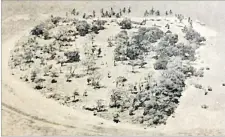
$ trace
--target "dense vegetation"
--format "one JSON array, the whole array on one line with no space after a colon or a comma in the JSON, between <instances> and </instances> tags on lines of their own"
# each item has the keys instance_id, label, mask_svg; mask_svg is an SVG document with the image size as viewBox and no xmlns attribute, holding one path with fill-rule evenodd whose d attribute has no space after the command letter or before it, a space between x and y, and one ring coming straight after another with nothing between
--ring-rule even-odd
<instances>
[{"instance_id":1,"label":"dense vegetation","mask_svg":"<svg viewBox=\"0 0 225 137\"><path fill-rule=\"evenodd\" d=\"M206 39L203 37L191 27L183 29L184 37L189 42L185 43L180 43L178 34L166 33L158 27L139 27L136 31L132 31L133 25L131 19L125 18L117 24L120 26L121 30L115 37L111 36L108 40L109 45L107 48L111 49L114 48L114 67L122 62L128 62L127 64L132 66L132 74L136 73L133 68L138 65L141 70L147 64L153 63L154 71L149 71L149 75L143 78L144 80L137 83L125 83L129 80L122 76L117 77L115 81L116 86L109 90L111 94L109 100L110 104L104 104L104 100L98 100L95 107L90 107L84 106L83 108L90 111L94 111L94 115L103 112L107 113L107 109L114 109L119 110L119 113L125 113L130 116L134 123L139 123L149 125L165 124L168 117L172 115L179 103L179 100L185 87L185 80L191 76L202 76L203 74L190 65L196 59L195 52L198 47L203 44ZM87 85L96 90L104 87L101 82L103 78L100 68L96 63L102 56L102 49L97 46L94 41L96 35L106 28L107 21L98 19L91 22L91 23L86 20L89 16L85 14L83 16L84 20L71 19L68 18L54 17L41 24L36 26L31 30L30 35L19 42L11 52L11 59L9 64L13 71L22 71L21 79L32 84L34 88L45 94L48 98L52 98L65 105L73 104L79 102L81 98L79 93L75 90L71 95L65 95L61 92L48 95L49 92L53 92L54 89L49 85L54 84L59 82L60 78L65 78L65 82L70 82L76 78L85 77L87 81ZM112 7L110 11L101 10L101 16L110 18L114 16L119 18L125 13L129 14L132 9L121 9L117 14ZM82 45L84 53L81 58L81 53L76 47L75 43L78 38L87 36L90 37L89 41L91 44ZM160 16L161 12L152 8L151 10L145 12L145 16L153 15ZM78 66L84 66L84 72L81 76L77 74ZM117 122L121 121L119 114L115 114L113 121ZM79 14L75 9L70 13L76 16ZM171 15L174 13L170 10L164 14ZM144 57L151 55L151 62ZM88 96L86 90L83 94L83 98ZM112 76L108 72L108 78L110 82ZM95 17L95 10L91 16ZM183 18L179 15L180 22ZM156 76L154 72L160 74Z\"/></svg>"}]
</instances>

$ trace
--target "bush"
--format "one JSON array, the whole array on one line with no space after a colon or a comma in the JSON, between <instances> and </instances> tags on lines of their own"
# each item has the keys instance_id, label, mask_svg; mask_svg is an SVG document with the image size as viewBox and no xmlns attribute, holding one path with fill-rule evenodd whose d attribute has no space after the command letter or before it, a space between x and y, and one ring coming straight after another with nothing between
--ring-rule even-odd
<instances>
[{"instance_id":1,"label":"bush","mask_svg":"<svg viewBox=\"0 0 225 137\"><path fill-rule=\"evenodd\" d=\"M159 39L164 35L163 31L157 28L140 28L137 33L134 34L130 40L126 31L122 31L116 36L116 40L115 43L116 47L114 51L115 52L114 57L115 60L117 61L121 61L129 59L132 60L140 59L144 53L148 51L148 45L155 42Z\"/></svg>"},{"instance_id":2,"label":"bush","mask_svg":"<svg viewBox=\"0 0 225 137\"><path fill-rule=\"evenodd\" d=\"M167 68L168 60L168 59L164 57L160 57L154 64L154 69L157 70L165 70Z\"/></svg>"},{"instance_id":3,"label":"bush","mask_svg":"<svg viewBox=\"0 0 225 137\"><path fill-rule=\"evenodd\" d=\"M45 30L44 25L45 24L39 24L41 25L37 25L34 29L31 30L31 34L37 36L43 35Z\"/></svg>"},{"instance_id":4,"label":"bush","mask_svg":"<svg viewBox=\"0 0 225 137\"><path fill-rule=\"evenodd\" d=\"M195 42L196 44L200 44L205 41L207 40L203 37L197 32L193 29L191 28L188 29L184 32L186 33L185 36L186 39L192 42Z\"/></svg>"},{"instance_id":5,"label":"bush","mask_svg":"<svg viewBox=\"0 0 225 137\"><path fill-rule=\"evenodd\" d=\"M132 26L131 21L130 19L126 18L122 20L119 24L121 27L121 29L131 29Z\"/></svg>"},{"instance_id":6,"label":"bush","mask_svg":"<svg viewBox=\"0 0 225 137\"><path fill-rule=\"evenodd\" d=\"M79 21L76 26L77 31L79 32L80 36L85 36L87 33L88 35L88 33L90 26L87 22L88 21Z\"/></svg>"},{"instance_id":7,"label":"bush","mask_svg":"<svg viewBox=\"0 0 225 137\"><path fill-rule=\"evenodd\" d=\"M56 25L61 21L64 19L60 17L54 17L52 18L51 19L52 23Z\"/></svg>"},{"instance_id":8,"label":"bush","mask_svg":"<svg viewBox=\"0 0 225 137\"><path fill-rule=\"evenodd\" d=\"M129 38L127 32L128 31L122 31L116 36L115 40L115 44L116 48L114 50L114 58L116 61L120 61L127 60L126 53L127 55L127 51L126 49L129 43L128 39L129 41Z\"/></svg>"},{"instance_id":9,"label":"bush","mask_svg":"<svg viewBox=\"0 0 225 137\"><path fill-rule=\"evenodd\" d=\"M103 20L96 20L92 22L92 25L91 30L95 32L97 34L99 30L103 30L104 28L104 24L107 22Z\"/></svg>"},{"instance_id":10,"label":"bush","mask_svg":"<svg viewBox=\"0 0 225 137\"><path fill-rule=\"evenodd\" d=\"M183 60L189 60L194 61L196 59L195 56L195 52L196 48L191 45L185 45L182 43L180 43L175 46L178 48L179 52L179 56L182 57Z\"/></svg>"},{"instance_id":11,"label":"bush","mask_svg":"<svg viewBox=\"0 0 225 137\"><path fill-rule=\"evenodd\" d=\"M124 104L129 103L129 99L127 94L126 91L125 91L121 89L113 89L111 92L110 103L109 105L112 109L113 107L120 108L124 108L122 109L128 108L124 106L126 105Z\"/></svg>"},{"instance_id":12,"label":"bush","mask_svg":"<svg viewBox=\"0 0 225 137\"><path fill-rule=\"evenodd\" d=\"M53 24L49 21L47 20L46 22L42 23L41 24L36 26L31 30L31 34L39 37L44 36L44 38L48 38L49 36L49 32L48 31L56 26L53 25L55 24Z\"/></svg>"},{"instance_id":13,"label":"bush","mask_svg":"<svg viewBox=\"0 0 225 137\"><path fill-rule=\"evenodd\" d=\"M165 38L166 39L162 39L158 44L156 48L155 46L155 50L158 55L162 55L170 57L175 56L179 56L183 59L181 60L187 60L194 61L195 59L195 53L196 47L195 47L192 45L185 45L182 43L174 44L175 41L174 40L171 45L171 41L169 39Z\"/></svg>"},{"instance_id":14,"label":"bush","mask_svg":"<svg viewBox=\"0 0 225 137\"><path fill-rule=\"evenodd\" d=\"M157 42L157 40L164 36L164 32L158 28L156 27L152 27L148 28L140 28L137 33L138 33L140 41L139 39L140 43L141 42L145 40L151 42L149 43L153 43Z\"/></svg>"},{"instance_id":15,"label":"bush","mask_svg":"<svg viewBox=\"0 0 225 137\"><path fill-rule=\"evenodd\" d=\"M80 56L78 51L70 51L63 54L67 57L67 61L65 61L69 63L76 62L80 61Z\"/></svg>"},{"instance_id":16,"label":"bush","mask_svg":"<svg viewBox=\"0 0 225 137\"><path fill-rule=\"evenodd\" d=\"M178 35L176 34L167 34L164 38L164 40L169 42L169 44L174 45L178 42Z\"/></svg>"},{"instance_id":17,"label":"bush","mask_svg":"<svg viewBox=\"0 0 225 137\"><path fill-rule=\"evenodd\" d=\"M97 108L97 112L102 112L107 111L106 106L104 103L104 100L100 99L98 101L97 99L96 105L97 103L96 110Z\"/></svg>"},{"instance_id":18,"label":"bush","mask_svg":"<svg viewBox=\"0 0 225 137\"><path fill-rule=\"evenodd\" d=\"M90 80L91 87L92 86L95 88L100 88L100 81L102 78L102 77L101 73L97 72L93 72L95 73L89 78Z\"/></svg>"}]
</instances>

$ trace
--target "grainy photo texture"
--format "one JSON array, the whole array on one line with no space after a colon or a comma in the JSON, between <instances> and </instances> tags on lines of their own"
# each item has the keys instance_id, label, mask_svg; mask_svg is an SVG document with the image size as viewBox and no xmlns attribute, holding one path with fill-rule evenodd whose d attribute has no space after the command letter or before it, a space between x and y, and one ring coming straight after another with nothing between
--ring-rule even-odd
<instances>
[{"instance_id":1,"label":"grainy photo texture","mask_svg":"<svg viewBox=\"0 0 225 137\"><path fill-rule=\"evenodd\" d=\"M200 136L225 135L225 34L225 2L213 1L165 1L79 1L2 1L2 135L18 135L22 136L35 135L69 135L73 136L78 135L141 135L152 136L191 135Z\"/></svg>"}]
</instances>

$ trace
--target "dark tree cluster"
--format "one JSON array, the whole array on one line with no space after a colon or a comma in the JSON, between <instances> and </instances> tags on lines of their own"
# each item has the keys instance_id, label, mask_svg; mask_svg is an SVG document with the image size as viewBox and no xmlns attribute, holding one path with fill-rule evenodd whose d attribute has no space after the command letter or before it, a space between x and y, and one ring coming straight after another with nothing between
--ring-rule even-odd
<instances>
[{"instance_id":1,"label":"dark tree cluster","mask_svg":"<svg viewBox=\"0 0 225 137\"><path fill-rule=\"evenodd\" d=\"M76 24L76 28L80 35L81 36L86 36L84 35L88 34L90 27L90 25L86 22L88 21L80 21Z\"/></svg>"},{"instance_id":2,"label":"dark tree cluster","mask_svg":"<svg viewBox=\"0 0 225 137\"><path fill-rule=\"evenodd\" d=\"M99 30L101 30L105 29L104 24L105 26L106 21L102 20L95 20L92 22L92 26L91 29L94 33L98 34L99 32Z\"/></svg>"},{"instance_id":3,"label":"dark tree cluster","mask_svg":"<svg viewBox=\"0 0 225 137\"><path fill-rule=\"evenodd\" d=\"M132 26L131 21L130 19L126 18L127 19L123 19L119 24L121 27L121 29L131 29Z\"/></svg>"},{"instance_id":4,"label":"dark tree cluster","mask_svg":"<svg viewBox=\"0 0 225 137\"><path fill-rule=\"evenodd\" d=\"M52 22L48 21L44 22L46 23L41 23L41 24L34 27L31 31L31 35L38 36L39 37L43 37L45 39L49 39L50 38L49 34L49 30L55 27L55 26Z\"/></svg>"},{"instance_id":5,"label":"dark tree cluster","mask_svg":"<svg viewBox=\"0 0 225 137\"><path fill-rule=\"evenodd\" d=\"M162 37L163 37L164 33L160 29L152 27L153 28L140 28L137 33L134 33L130 40L126 31L121 31L116 37L116 41L115 43L116 47L114 51L115 52L114 56L116 61L131 60L133 60L140 59L144 53L148 51L148 48L151 43L154 43Z\"/></svg>"},{"instance_id":6,"label":"dark tree cluster","mask_svg":"<svg viewBox=\"0 0 225 137\"><path fill-rule=\"evenodd\" d=\"M70 51L72 52L67 52L63 54L67 57L67 61L65 61L69 63L76 62L80 61L80 56L78 51Z\"/></svg>"},{"instance_id":7,"label":"dark tree cluster","mask_svg":"<svg viewBox=\"0 0 225 137\"><path fill-rule=\"evenodd\" d=\"M191 28L189 28L183 31L185 34L185 38L190 41L193 42L197 43L195 44L200 44L205 41L207 40L203 37L197 32L193 29Z\"/></svg>"}]
</instances>

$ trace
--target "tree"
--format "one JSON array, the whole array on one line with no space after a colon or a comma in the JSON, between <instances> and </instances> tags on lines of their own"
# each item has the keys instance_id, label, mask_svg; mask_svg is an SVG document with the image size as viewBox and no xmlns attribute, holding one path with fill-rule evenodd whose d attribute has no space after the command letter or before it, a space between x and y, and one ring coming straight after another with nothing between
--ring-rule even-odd
<instances>
[{"instance_id":1,"label":"tree","mask_svg":"<svg viewBox=\"0 0 225 137\"><path fill-rule=\"evenodd\" d=\"M37 75L37 69L36 71L35 69L31 71L31 73L30 78L33 83L35 79L36 79Z\"/></svg>"},{"instance_id":2,"label":"tree","mask_svg":"<svg viewBox=\"0 0 225 137\"><path fill-rule=\"evenodd\" d=\"M165 70L167 67L168 59L165 57L160 57L154 64L154 69L157 70L161 70L161 69Z\"/></svg>"},{"instance_id":3,"label":"tree","mask_svg":"<svg viewBox=\"0 0 225 137\"><path fill-rule=\"evenodd\" d=\"M97 103L96 110L97 108L97 112L107 111L106 110L105 106L106 107L104 104L104 100L103 99L99 99L98 101L97 99L96 105Z\"/></svg>"},{"instance_id":4,"label":"tree","mask_svg":"<svg viewBox=\"0 0 225 137\"><path fill-rule=\"evenodd\" d=\"M89 74L90 70L93 71L95 70L95 65L96 63L93 55L91 54L86 54L86 56L84 60L83 59L82 63L86 68L86 74Z\"/></svg>"},{"instance_id":5,"label":"tree","mask_svg":"<svg viewBox=\"0 0 225 137\"><path fill-rule=\"evenodd\" d=\"M130 102L130 100L127 92L121 89L112 89L111 94L109 107L113 108L113 107L125 109L129 108Z\"/></svg>"},{"instance_id":6,"label":"tree","mask_svg":"<svg viewBox=\"0 0 225 137\"><path fill-rule=\"evenodd\" d=\"M128 31L122 31L116 36L115 40L115 44L116 48L114 50L114 60L117 61L121 61L126 60L127 56L126 58L127 50L127 45L129 44L129 40L128 42L129 38L127 32Z\"/></svg>"},{"instance_id":7,"label":"tree","mask_svg":"<svg viewBox=\"0 0 225 137\"><path fill-rule=\"evenodd\" d=\"M135 71L134 72L134 67L138 65L137 64L135 60L130 60L130 64L132 67L132 71L130 72L134 73Z\"/></svg>"},{"instance_id":8,"label":"tree","mask_svg":"<svg viewBox=\"0 0 225 137\"><path fill-rule=\"evenodd\" d=\"M108 44L108 47L112 47L113 46L112 39L110 36L107 40Z\"/></svg>"},{"instance_id":9,"label":"tree","mask_svg":"<svg viewBox=\"0 0 225 137\"><path fill-rule=\"evenodd\" d=\"M92 33L89 35L89 41L91 42L91 46L94 47L94 45L96 34Z\"/></svg>"},{"instance_id":10,"label":"tree","mask_svg":"<svg viewBox=\"0 0 225 137\"><path fill-rule=\"evenodd\" d=\"M83 16L84 20L86 17L86 13L84 13Z\"/></svg>"},{"instance_id":11,"label":"tree","mask_svg":"<svg viewBox=\"0 0 225 137\"><path fill-rule=\"evenodd\" d=\"M147 10L146 10L144 14L144 17L147 17L149 14Z\"/></svg>"},{"instance_id":12,"label":"tree","mask_svg":"<svg viewBox=\"0 0 225 137\"><path fill-rule=\"evenodd\" d=\"M167 10L165 13L166 17L168 14Z\"/></svg>"},{"instance_id":13,"label":"tree","mask_svg":"<svg viewBox=\"0 0 225 137\"><path fill-rule=\"evenodd\" d=\"M158 9L155 14L157 15L155 16L160 16L160 11Z\"/></svg>"},{"instance_id":14,"label":"tree","mask_svg":"<svg viewBox=\"0 0 225 137\"><path fill-rule=\"evenodd\" d=\"M50 70L49 67L50 66L46 66L43 68L44 76L48 76L50 74L48 74Z\"/></svg>"},{"instance_id":15,"label":"tree","mask_svg":"<svg viewBox=\"0 0 225 137\"><path fill-rule=\"evenodd\" d=\"M130 19L126 18L125 19L121 21L119 25L120 25L122 29L131 29L132 26L131 21Z\"/></svg>"},{"instance_id":16,"label":"tree","mask_svg":"<svg viewBox=\"0 0 225 137\"><path fill-rule=\"evenodd\" d=\"M51 77L58 77L59 75L58 69L57 68L53 68L51 71Z\"/></svg>"},{"instance_id":17,"label":"tree","mask_svg":"<svg viewBox=\"0 0 225 137\"><path fill-rule=\"evenodd\" d=\"M95 10L93 10L93 17L95 17Z\"/></svg>"},{"instance_id":18,"label":"tree","mask_svg":"<svg viewBox=\"0 0 225 137\"><path fill-rule=\"evenodd\" d=\"M128 13L131 13L131 7L128 8Z\"/></svg>"},{"instance_id":19,"label":"tree","mask_svg":"<svg viewBox=\"0 0 225 137\"><path fill-rule=\"evenodd\" d=\"M153 7L152 8L150 11L150 12L152 16L155 12L155 11Z\"/></svg>"},{"instance_id":20,"label":"tree","mask_svg":"<svg viewBox=\"0 0 225 137\"><path fill-rule=\"evenodd\" d=\"M63 54L65 55L67 59L66 62L71 63L75 62L79 62L80 60L80 58L79 51L70 51Z\"/></svg>"},{"instance_id":21,"label":"tree","mask_svg":"<svg viewBox=\"0 0 225 137\"><path fill-rule=\"evenodd\" d=\"M33 52L29 49L24 49L24 53L23 57L24 57L26 63L28 63L32 62L33 54Z\"/></svg>"},{"instance_id":22,"label":"tree","mask_svg":"<svg viewBox=\"0 0 225 137\"><path fill-rule=\"evenodd\" d=\"M97 35L99 30L103 30L104 28L104 24L107 23L103 20L101 20L97 19L99 20L94 20L92 23L92 25L91 30L95 32Z\"/></svg>"},{"instance_id":23,"label":"tree","mask_svg":"<svg viewBox=\"0 0 225 137\"><path fill-rule=\"evenodd\" d=\"M205 41L207 40L199 34L201 33L196 32L193 28L188 28L185 32L185 38L190 41L193 42L197 43L195 44L200 44Z\"/></svg>"},{"instance_id":24,"label":"tree","mask_svg":"<svg viewBox=\"0 0 225 137\"><path fill-rule=\"evenodd\" d=\"M94 88L100 88L100 81L102 78L102 77L101 73L100 73L96 71L96 73L95 71L91 77L90 76L91 84Z\"/></svg>"},{"instance_id":25,"label":"tree","mask_svg":"<svg viewBox=\"0 0 225 137\"><path fill-rule=\"evenodd\" d=\"M99 48L98 51L98 57L100 57L102 50L101 52L101 48Z\"/></svg>"},{"instance_id":26,"label":"tree","mask_svg":"<svg viewBox=\"0 0 225 137\"><path fill-rule=\"evenodd\" d=\"M70 81L70 78L74 77L76 68L77 68L77 66L73 64L72 64L68 66L67 70L67 74L65 75L67 79L67 81Z\"/></svg>"},{"instance_id":27,"label":"tree","mask_svg":"<svg viewBox=\"0 0 225 137\"><path fill-rule=\"evenodd\" d=\"M123 11L123 13L126 13L126 8L124 6Z\"/></svg>"},{"instance_id":28,"label":"tree","mask_svg":"<svg viewBox=\"0 0 225 137\"><path fill-rule=\"evenodd\" d=\"M88 21L79 21L76 26L77 31L79 32L80 36L85 36L87 34L90 27L90 25L86 22Z\"/></svg>"},{"instance_id":29,"label":"tree","mask_svg":"<svg viewBox=\"0 0 225 137\"><path fill-rule=\"evenodd\" d=\"M64 53L61 52L57 57L57 62L60 63L60 64L62 68L63 64L67 61L66 55L65 57Z\"/></svg>"}]
</instances>

